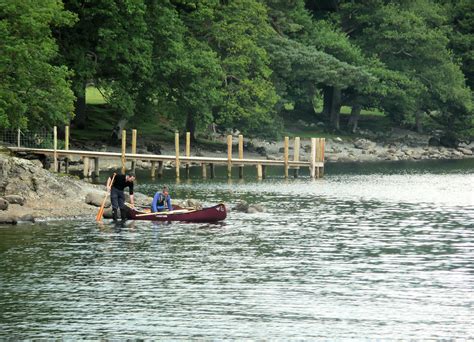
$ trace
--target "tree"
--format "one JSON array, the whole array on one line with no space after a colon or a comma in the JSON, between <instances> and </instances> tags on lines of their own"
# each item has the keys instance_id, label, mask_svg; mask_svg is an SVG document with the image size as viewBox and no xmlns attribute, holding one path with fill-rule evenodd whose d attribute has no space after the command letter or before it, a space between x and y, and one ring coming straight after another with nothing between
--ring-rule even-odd
<instances>
[{"instance_id":1,"label":"tree","mask_svg":"<svg viewBox=\"0 0 474 342\"><path fill-rule=\"evenodd\" d=\"M455 0L450 1L443 1L439 3L445 8L448 15L448 22L452 29L449 33L449 46L453 51L456 57L460 58L462 70L466 78L467 85L472 89L474 89L474 9L474 2L467 0Z\"/></svg>"},{"instance_id":2,"label":"tree","mask_svg":"<svg viewBox=\"0 0 474 342\"><path fill-rule=\"evenodd\" d=\"M440 124L448 131L458 130L462 126L469 126L472 113L472 101L469 89L465 86L463 74L448 48L448 35L449 29L443 9L434 2L429 0L403 1L396 3L379 0L372 0L364 3L347 2L341 5L338 14L346 29L351 31L351 36L367 55L373 55L380 59L387 68L401 74L406 81L405 85L411 84L406 88L417 89L412 94L404 93L408 97L413 97L407 102L412 104L410 110L404 113L401 121L407 124L421 126L422 122L428 117ZM388 109L387 103L380 103Z\"/></svg>"},{"instance_id":3,"label":"tree","mask_svg":"<svg viewBox=\"0 0 474 342\"><path fill-rule=\"evenodd\" d=\"M310 114L314 113L314 100L319 93L323 92L324 104L324 113L334 127L339 128L339 111L342 99L341 94L342 90L352 87L361 88L374 81L364 64L364 60L359 49L350 43L347 36L328 21L320 19L315 20L305 8L305 4L303 0L290 2L279 0L267 0L270 19L278 38L271 41L269 48L272 58L272 66L276 72L275 82L285 102L294 106L296 112Z\"/></svg>"},{"instance_id":4,"label":"tree","mask_svg":"<svg viewBox=\"0 0 474 342\"><path fill-rule=\"evenodd\" d=\"M61 49L63 60L75 73L73 81L73 89L77 95L76 110L77 117L75 125L82 127L86 124L85 107L85 90L87 82L93 82L98 87L104 90L109 104L113 108L120 114L117 120L123 118L128 119L135 114L140 89L150 76L151 70L151 54L152 48L145 19L146 6L143 0L136 1L132 0L117 1L113 0L101 0L93 3L83 0L64 0L66 8L77 15L80 20L72 28L62 28L56 32Z\"/></svg>"},{"instance_id":5,"label":"tree","mask_svg":"<svg viewBox=\"0 0 474 342\"><path fill-rule=\"evenodd\" d=\"M67 67L55 63L58 53L58 48L51 32L52 27L60 27L74 23L74 15L64 10L61 2L54 0L47 0L39 2L20 0L14 1L1 1L0 7L0 127L35 128L56 125L68 121L72 116L74 96L70 88L69 78L71 74Z\"/></svg>"},{"instance_id":6,"label":"tree","mask_svg":"<svg viewBox=\"0 0 474 342\"><path fill-rule=\"evenodd\" d=\"M269 131L268 127L275 127L275 105L278 99L275 89L271 81L270 61L267 53L261 45L269 36L271 29L267 21L267 13L265 7L256 0L228 1L220 1L211 0L199 2L195 11L181 13L182 17L190 32L202 42L211 47L219 57L219 63L222 73L221 84L219 88L221 95L221 102L213 109L215 121L224 127L235 128L249 132L262 131Z\"/></svg>"}]
</instances>

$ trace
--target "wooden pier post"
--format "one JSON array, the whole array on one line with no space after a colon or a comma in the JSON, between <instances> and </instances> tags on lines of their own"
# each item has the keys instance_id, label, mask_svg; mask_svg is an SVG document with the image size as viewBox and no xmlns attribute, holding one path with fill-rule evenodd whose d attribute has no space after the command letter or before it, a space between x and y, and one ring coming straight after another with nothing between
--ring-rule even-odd
<instances>
[{"instance_id":1,"label":"wooden pier post","mask_svg":"<svg viewBox=\"0 0 474 342\"><path fill-rule=\"evenodd\" d=\"M132 154L136 154L137 152L137 131L136 129L132 129ZM131 168L132 172L135 172L136 166L136 161L134 158L131 163Z\"/></svg>"},{"instance_id":2,"label":"wooden pier post","mask_svg":"<svg viewBox=\"0 0 474 342\"><path fill-rule=\"evenodd\" d=\"M201 165L202 173L202 177L203 179L207 178L207 170L206 163L202 163Z\"/></svg>"},{"instance_id":3,"label":"wooden pier post","mask_svg":"<svg viewBox=\"0 0 474 342\"><path fill-rule=\"evenodd\" d=\"M84 178L88 178L89 176L90 162L89 157L83 157L83 174Z\"/></svg>"},{"instance_id":4,"label":"wooden pier post","mask_svg":"<svg viewBox=\"0 0 474 342\"><path fill-rule=\"evenodd\" d=\"M155 178L156 166L156 161L151 161L151 178Z\"/></svg>"},{"instance_id":5,"label":"wooden pier post","mask_svg":"<svg viewBox=\"0 0 474 342\"><path fill-rule=\"evenodd\" d=\"M17 133L17 147L20 147L21 145L21 130L22 129L18 128Z\"/></svg>"},{"instance_id":6,"label":"wooden pier post","mask_svg":"<svg viewBox=\"0 0 474 342\"><path fill-rule=\"evenodd\" d=\"M258 180L262 179L262 164L258 164L256 165L257 171L257 179L260 179Z\"/></svg>"},{"instance_id":7,"label":"wooden pier post","mask_svg":"<svg viewBox=\"0 0 474 342\"><path fill-rule=\"evenodd\" d=\"M58 168L57 151L57 126L54 126L53 129L53 147L54 151L53 156L53 162L54 172L58 172Z\"/></svg>"},{"instance_id":8,"label":"wooden pier post","mask_svg":"<svg viewBox=\"0 0 474 342\"><path fill-rule=\"evenodd\" d=\"M239 159L243 160L243 135L239 135L238 138L238 155ZM239 178L242 179L243 177L244 166L242 163L239 167Z\"/></svg>"},{"instance_id":9,"label":"wooden pier post","mask_svg":"<svg viewBox=\"0 0 474 342\"><path fill-rule=\"evenodd\" d=\"M310 165L310 174L311 178L315 179L316 159L316 138L311 138L311 146Z\"/></svg>"},{"instance_id":10,"label":"wooden pier post","mask_svg":"<svg viewBox=\"0 0 474 342\"><path fill-rule=\"evenodd\" d=\"M294 161L299 161L300 140L300 137L295 137L294 144ZM299 168L297 165L294 170L294 178L297 178L298 176Z\"/></svg>"},{"instance_id":11,"label":"wooden pier post","mask_svg":"<svg viewBox=\"0 0 474 342\"><path fill-rule=\"evenodd\" d=\"M320 154L320 161L324 163L325 145L325 138L321 138L321 142L320 149L321 147ZM320 176L323 177L324 175L324 166L320 168Z\"/></svg>"},{"instance_id":12,"label":"wooden pier post","mask_svg":"<svg viewBox=\"0 0 474 342\"><path fill-rule=\"evenodd\" d=\"M69 150L69 139L70 133L69 129L70 129L69 125L66 125L65 128L65 150ZM69 159L67 155L65 158L65 172L67 175L68 171L69 165Z\"/></svg>"},{"instance_id":13,"label":"wooden pier post","mask_svg":"<svg viewBox=\"0 0 474 342\"><path fill-rule=\"evenodd\" d=\"M158 164L158 178L162 178L163 174L163 161L159 161Z\"/></svg>"},{"instance_id":14,"label":"wooden pier post","mask_svg":"<svg viewBox=\"0 0 474 342\"><path fill-rule=\"evenodd\" d=\"M210 178L213 179L215 178L215 170L214 163L210 163L209 165L210 169Z\"/></svg>"},{"instance_id":15,"label":"wooden pier post","mask_svg":"<svg viewBox=\"0 0 474 342\"><path fill-rule=\"evenodd\" d=\"M126 170L126 160L125 156L126 150L126 129L122 130L122 138L121 155L122 173L123 174L125 174Z\"/></svg>"},{"instance_id":16,"label":"wooden pier post","mask_svg":"<svg viewBox=\"0 0 474 342\"><path fill-rule=\"evenodd\" d=\"M185 153L186 157L190 157L190 132L186 132L186 142ZM186 164L186 177L189 178L190 174L189 163L188 161Z\"/></svg>"},{"instance_id":17,"label":"wooden pier post","mask_svg":"<svg viewBox=\"0 0 474 342\"><path fill-rule=\"evenodd\" d=\"M289 160L289 155L288 157L289 151L289 137L287 136L285 136L284 141L284 172L285 178L288 178Z\"/></svg>"},{"instance_id":18,"label":"wooden pier post","mask_svg":"<svg viewBox=\"0 0 474 342\"><path fill-rule=\"evenodd\" d=\"M180 174L180 169L179 171L180 166L179 153L179 133L177 130L175 133L175 162L176 174L176 178L180 179L179 178Z\"/></svg>"},{"instance_id":19,"label":"wooden pier post","mask_svg":"<svg viewBox=\"0 0 474 342\"><path fill-rule=\"evenodd\" d=\"M266 179L267 167L267 165L262 165L262 179Z\"/></svg>"},{"instance_id":20,"label":"wooden pier post","mask_svg":"<svg viewBox=\"0 0 474 342\"><path fill-rule=\"evenodd\" d=\"M97 157L93 158L94 162L94 167L92 175L93 178L95 178L99 177L100 172L99 163L99 159L100 158Z\"/></svg>"},{"instance_id":21,"label":"wooden pier post","mask_svg":"<svg viewBox=\"0 0 474 342\"><path fill-rule=\"evenodd\" d=\"M227 162L227 174L228 178L231 178L232 164L232 135L228 135L227 138L228 155Z\"/></svg>"}]
</instances>

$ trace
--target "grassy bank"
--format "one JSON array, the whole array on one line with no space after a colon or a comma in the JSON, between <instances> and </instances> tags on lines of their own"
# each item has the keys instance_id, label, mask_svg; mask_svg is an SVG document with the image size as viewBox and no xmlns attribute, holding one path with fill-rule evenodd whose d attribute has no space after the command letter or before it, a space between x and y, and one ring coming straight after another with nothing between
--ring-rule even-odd
<instances>
[{"instance_id":1,"label":"grassy bank","mask_svg":"<svg viewBox=\"0 0 474 342\"><path fill-rule=\"evenodd\" d=\"M87 125L87 129L81 130L77 129L71 132L73 138L77 140L90 141L101 141L105 142L109 140L114 126L117 122L118 114L111 108L107 104L106 100L101 92L95 87L88 87L86 91L87 113L88 118ZM137 129L139 137L148 140L173 142L175 129L169 122L157 116L138 122L131 121L127 124L127 128L133 128ZM321 137L330 138L338 136L343 138L358 136L342 130L341 132L333 133L321 125L303 125L297 120L285 120L285 126L283 134L292 137L298 136L302 138L317 137ZM391 129L391 125L390 121L382 112L375 110L362 110L359 122L359 128L363 130L369 130L375 132L383 132ZM347 125L351 109L350 107L343 106L341 109L341 127L344 129ZM214 147L220 147L215 142L200 139L200 143ZM307 120L308 123L321 121L316 115L313 120Z\"/></svg>"}]
</instances>

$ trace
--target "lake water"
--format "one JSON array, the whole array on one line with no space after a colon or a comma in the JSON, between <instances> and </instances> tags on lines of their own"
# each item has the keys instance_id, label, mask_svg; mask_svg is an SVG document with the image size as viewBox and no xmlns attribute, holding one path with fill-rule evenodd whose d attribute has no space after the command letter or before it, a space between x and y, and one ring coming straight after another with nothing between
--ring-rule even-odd
<instances>
[{"instance_id":1,"label":"lake water","mask_svg":"<svg viewBox=\"0 0 474 342\"><path fill-rule=\"evenodd\" d=\"M93 218L83 221L56 221L0 227L0 339L60 338L65 339L272 339L280 340L297 339L470 339L474 339L474 160L448 162L349 164L328 165L324 179L312 181L305 177L283 180L281 170L273 170L264 181L255 181L254 170L248 169L244 180L226 180L224 169L219 170L217 179L204 181L199 178L199 169L192 171L191 179L175 183L171 169L163 180L149 180L144 172L139 174L138 190L151 195L163 182L169 185L175 198L194 198L210 204L222 201L231 207L240 200L265 205L265 213L249 214L230 211L224 223L212 224L129 222L124 225L96 224Z\"/></svg>"}]
</instances>

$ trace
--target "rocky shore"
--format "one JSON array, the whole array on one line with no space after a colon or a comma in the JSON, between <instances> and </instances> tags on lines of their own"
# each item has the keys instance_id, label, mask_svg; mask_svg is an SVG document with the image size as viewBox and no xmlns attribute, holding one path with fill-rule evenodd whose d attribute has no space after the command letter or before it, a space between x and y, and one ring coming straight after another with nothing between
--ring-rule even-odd
<instances>
[{"instance_id":1,"label":"rocky shore","mask_svg":"<svg viewBox=\"0 0 474 342\"><path fill-rule=\"evenodd\" d=\"M378 136L368 131L365 137L360 137L342 138L338 137L326 139L325 150L325 162L365 162L388 161L410 160L414 161L425 160L461 159L474 157L474 141L468 144L464 143L460 143L457 147L447 147L441 146L439 140L435 139L429 135L420 134L405 130L398 129L385 136ZM263 141L251 140L250 145L263 156L270 159L282 159L283 147L283 143L271 143ZM302 140L302 144L300 152L300 159L309 159L310 148L309 141ZM293 148L290 141L290 157L291 159Z\"/></svg>"},{"instance_id":2,"label":"rocky shore","mask_svg":"<svg viewBox=\"0 0 474 342\"><path fill-rule=\"evenodd\" d=\"M8 223L13 224L23 221L33 222L39 220L67 218L78 219L84 218L89 220L94 218L106 194L105 186L88 183L76 177L53 173L44 169L42 163L36 160L29 160L13 157L0 152L0 223ZM152 199L142 194L135 194L135 201L137 205L148 205ZM104 212L104 217L111 216L110 209ZM110 201L106 202L106 207L110 207Z\"/></svg>"}]
</instances>

